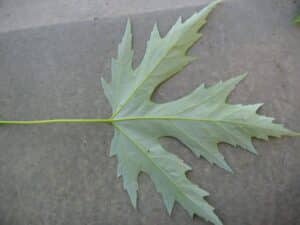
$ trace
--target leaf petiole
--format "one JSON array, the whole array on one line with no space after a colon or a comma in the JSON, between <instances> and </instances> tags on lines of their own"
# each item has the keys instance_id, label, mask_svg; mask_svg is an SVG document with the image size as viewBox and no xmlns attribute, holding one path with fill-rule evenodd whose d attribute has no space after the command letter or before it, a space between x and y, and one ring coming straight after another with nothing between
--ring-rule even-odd
<instances>
[{"instance_id":1,"label":"leaf petiole","mask_svg":"<svg viewBox=\"0 0 300 225\"><path fill-rule=\"evenodd\" d=\"M42 124L46 124L65 123L112 123L114 119L110 118L82 118L74 119L64 118L62 119L56 119L38 120L33 120L29 121L25 120L16 120L0 121L0 125L27 125Z\"/></svg>"}]
</instances>

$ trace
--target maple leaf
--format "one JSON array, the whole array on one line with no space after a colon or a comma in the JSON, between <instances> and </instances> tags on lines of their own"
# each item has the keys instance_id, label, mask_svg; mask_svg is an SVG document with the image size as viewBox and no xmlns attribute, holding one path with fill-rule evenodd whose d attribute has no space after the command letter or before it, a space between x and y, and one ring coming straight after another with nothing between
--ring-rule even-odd
<instances>
[{"instance_id":1,"label":"maple leaf","mask_svg":"<svg viewBox=\"0 0 300 225\"><path fill-rule=\"evenodd\" d=\"M117 58L112 60L112 82L108 83L102 79L102 85L105 93L112 107L113 115L109 118L74 118L35 120L0 120L0 125L23 125L65 123L110 123L115 127L110 154L118 158L118 175L123 177L123 185L129 195L132 205L136 208L138 184L138 175L142 172L149 174L158 192L160 192L168 212L170 215L175 202L180 203L192 217L195 214L202 217L216 225L223 225L214 212L214 208L207 203L204 198L209 193L194 184L186 177L186 172L192 169L175 155L164 149L159 142L159 138L167 136L177 138L198 157L202 156L211 163L231 172L233 172L218 149L218 143L222 142L241 147L255 154L256 152L251 139L256 138L267 140L269 136L278 137L283 135L292 136L300 136L300 134L289 130L278 124L273 123L273 118L262 116L255 113L262 104L248 105L234 105L226 103L227 97L234 88L246 75L242 75L209 87L202 85L188 95L177 100L161 104L154 103L151 99L152 94L157 86L181 70L196 58L186 55L187 51L201 36L200 30L206 22L207 17L213 9L221 1L217 0L182 23L181 17L165 36L161 37L155 24L149 40L143 60L137 68L133 69L132 64L133 59L131 25L128 20L124 36L119 46ZM300 17L296 21L300 22Z\"/></svg>"},{"instance_id":2,"label":"maple leaf","mask_svg":"<svg viewBox=\"0 0 300 225\"><path fill-rule=\"evenodd\" d=\"M272 123L272 118L255 114L261 104L249 105L232 105L226 103L226 99L237 83L244 79L245 74L207 88L203 84L188 95L177 100L161 104L151 101L151 97L156 87L161 83L183 69L188 64L195 59L185 53L201 36L199 30L206 22L206 18L219 1L215 1L185 21L180 18L164 37L160 36L157 26L155 25L149 39L143 60L136 69L132 68L133 56L131 26L129 20L123 38L119 46L117 58L112 60L112 82L108 83L102 79L102 85L113 110L112 123L115 129L110 152L111 156L116 156L118 160L118 175L122 176L124 187L128 192L132 205L136 208L138 184L138 176L141 171L147 173L153 181L157 191L161 193L165 205L170 215L174 204L178 202L186 209L191 216L195 214L200 216L216 225L222 224L219 218L215 215L214 210L204 199L209 193L192 183L185 175L191 168L175 155L163 148L159 142L159 138L167 136L176 138L189 148L196 156L200 156L228 171L232 170L218 149L218 143L223 142L246 149L251 152L256 152L251 140L252 137L266 140L270 136L279 137L283 135L291 135L296 134L280 125Z\"/></svg>"}]
</instances>

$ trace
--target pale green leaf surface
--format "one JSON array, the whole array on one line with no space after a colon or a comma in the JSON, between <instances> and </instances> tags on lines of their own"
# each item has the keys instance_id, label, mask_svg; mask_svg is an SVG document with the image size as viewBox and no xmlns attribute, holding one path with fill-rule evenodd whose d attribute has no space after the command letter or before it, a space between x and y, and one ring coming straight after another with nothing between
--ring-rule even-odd
<instances>
[{"instance_id":1,"label":"pale green leaf surface","mask_svg":"<svg viewBox=\"0 0 300 225\"><path fill-rule=\"evenodd\" d=\"M219 1L215 1L199 12L195 14L183 23L180 17L164 38L160 36L157 26L155 25L151 34L143 60L136 69L132 69L132 39L130 22L127 23L125 34L119 46L117 58L112 60L112 80L110 84L102 80L104 90L113 110L112 118L115 131L111 146L111 155L118 157L118 175L123 177L123 184L129 195L133 206L136 207L138 183L138 175L142 171L148 174L154 183L157 190L162 195L165 206L170 215L175 201L179 203L192 215L196 214L216 225L222 224L218 217L214 214L213 209L203 198L209 194L190 182L185 175L191 168L175 155L165 150L159 143L159 138L166 136L175 137L188 147L197 157L201 156L229 172L231 169L218 149L218 143L223 142L246 149L251 152L257 152L251 142L252 137L266 140L270 136L279 137L283 135L293 135L294 133L288 130L281 125L272 123L272 119L255 113L262 104L250 105L232 105L226 103L227 97L234 88L246 75L242 75L209 87L202 85L186 96L171 102L160 104L154 103L151 99L154 89L162 82L181 70L195 58L186 55L187 50L202 36L198 31L206 22L206 18Z\"/></svg>"}]
</instances>

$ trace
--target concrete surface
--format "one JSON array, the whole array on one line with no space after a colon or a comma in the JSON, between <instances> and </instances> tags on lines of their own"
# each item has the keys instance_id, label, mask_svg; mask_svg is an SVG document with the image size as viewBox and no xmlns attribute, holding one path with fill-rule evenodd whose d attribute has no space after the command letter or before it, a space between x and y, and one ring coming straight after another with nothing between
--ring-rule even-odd
<instances>
[{"instance_id":1,"label":"concrete surface","mask_svg":"<svg viewBox=\"0 0 300 225\"><path fill-rule=\"evenodd\" d=\"M75 0L48 0L44 1L38 0L0 0L0 32L8 31L33 27L64 23L70 22L91 20L94 18L110 17L120 15L134 14L168 9L181 8L185 6L199 5L199 0L184 0L186 1L178 0L149 0L151 1L143 0L87 0L83 1ZM201 4L209 3L209 0L202 0Z\"/></svg>"},{"instance_id":2,"label":"concrete surface","mask_svg":"<svg viewBox=\"0 0 300 225\"><path fill-rule=\"evenodd\" d=\"M116 177L117 159L107 157L113 129L107 125L60 125L42 126L3 126L0 130L0 225L139 225L208 224L198 218L192 220L178 204L169 218L159 195L146 175L140 176L140 184L138 210L132 208L127 194L122 188L122 181ZM160 87L153 99L159 102L177 98L187 93L203 82L210 84L248 71L249 75L232 94L230 103L248 103L265 102L261 113L274 117L291 129L299 131L300 91L300 28L290 23L296 11L296 4L292 1L262 0L225 2L215 10L203 32L204 38L191 49L191 55L200 56L198 60ZM107 117L111 112L100 85L100 76L110 77L110 58L116 55L116 49L126 21L126 17L115 17L17 30L0 33L0 114L3 119L38 119L60 117ZM221 150L235 171L233 175L194 157L187 149L174 140L164 139L163 144L171 151L177 154L194 168L189 175L191 180L212 194L207 200L216 207L216 212L226 225L300 225L300 163L299 138L272 139L268 142L254 141L260 155L256 156L227 145L221 145ZM180 15L189 16L201 6L135 15L131 16L133 22L136 65L141 58L145 47L145 42L155 21L159 22L160 29L164 34Z\"/></svg>"}]
</instances>

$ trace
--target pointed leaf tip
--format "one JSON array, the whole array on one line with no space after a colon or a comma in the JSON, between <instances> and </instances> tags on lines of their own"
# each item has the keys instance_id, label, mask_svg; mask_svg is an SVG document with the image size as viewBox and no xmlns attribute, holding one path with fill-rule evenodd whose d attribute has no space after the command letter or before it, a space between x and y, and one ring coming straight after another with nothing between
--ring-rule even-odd
<instances>
[{"instance_id":1,"label":"pointed leaf tip","mask_svg":"<svg viewBox=\"0 0 300 225\"><path fill-rule=\"evenodd\" d=\"M159 32L157 23L155 23L153 27L152 31L150 35L150 41L156 41L161 39L160 33Z\"/></svg>"},{"instance_id":2,"label":"pointed leaf tip","mask_svg":"<svg viewBox=\"0 0 300 225\"><path fill-rule=\"evenodd\" d=\"M131 21L129 17L127 20L126 26L126 30L127 32L131 32Z\"/></svg>"},{"instance_id":3,"label":"pointed leaf tip","mask_svg":"<svg viewBox=\"0 0 300 225\"><path fill-rule=\"evenodd\" d=\"M214 1L208 5L203 9L200 11L199 10L199 14L201 13L202 15L202 12L205 16L206 18L212 10L219 4L223 1L221 0L217 0L215 1Z\"/></svg>"},{"instance_id":4,"label":"pointed leaf tip","mask_svg":"<svg viewBox=\"0 0 300 225\"><path fill-rule=\"evenodd\" d=\"M237 80L237 84L238 83L245 79L248 75L248 73L245 73L240 75L235 78L232 78Z\"/></svg>"}]
</instances>

